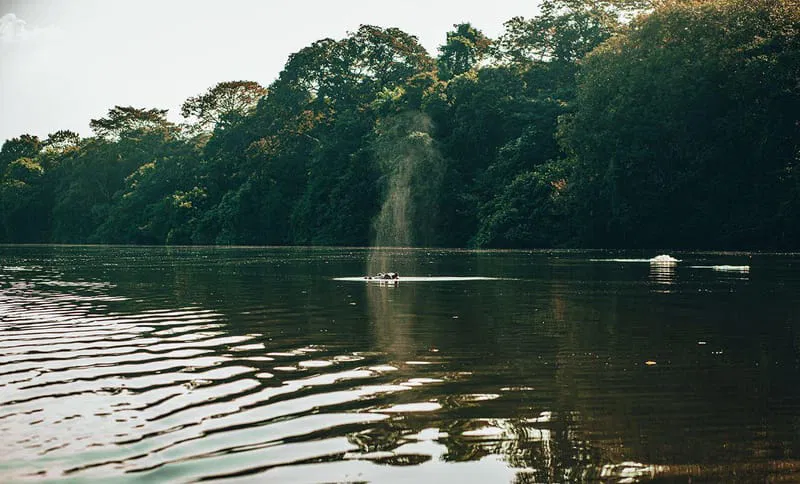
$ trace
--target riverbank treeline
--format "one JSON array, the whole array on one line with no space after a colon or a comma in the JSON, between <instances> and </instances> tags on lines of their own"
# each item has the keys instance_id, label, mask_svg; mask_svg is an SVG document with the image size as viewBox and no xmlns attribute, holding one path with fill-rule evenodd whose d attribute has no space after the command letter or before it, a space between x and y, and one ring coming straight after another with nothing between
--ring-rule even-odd
<instances>
[{"instance_id":1,"label":"riverbank treeline","mask_svg":"<svg viewBox=\"0 0 800 484\"><path fill-rule=\"evenodd\" d=\"M490 39L469 24L456 24L434 58L411 35L397 29L365 25L342 39L323 39L291 55L279 77L267 87L252 81L223 82L183 103L184 124L168 122L165 110L116 106L90 124L95 136L84 138L65 130L41 139L27 134L5 141L0 152L0 241L15 243L235 244L366 245L374 242L457 247L629 247L797 249L800 245L800 5L783 0L657 1L546 0L538 17L509 19L498 38Z\"/></svg>"}]
</instances>

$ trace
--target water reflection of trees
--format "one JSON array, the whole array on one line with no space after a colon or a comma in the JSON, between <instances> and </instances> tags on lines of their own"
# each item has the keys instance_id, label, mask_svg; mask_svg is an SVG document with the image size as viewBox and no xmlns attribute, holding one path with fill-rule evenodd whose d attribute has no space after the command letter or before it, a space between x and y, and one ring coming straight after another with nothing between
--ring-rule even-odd
<instances>
[{"instance_id":1,"label":"water reflection of trees","mask_svg":"<svg viewBox=\"0 0 800 484\"><path fill-rule=\"evenodd\" d=\"M404 275L479 275L509 277L517 280L432 285L400 283L396 286L331 282L334 276L363 274L368 254L334 250L320 253L301 249L273 254L249 251L171 249L149 264L135 248L102 269L76 266L76 274L113 281L130 299L145 298L162 288L161 302L151 297L149 302L169 306L204 304L229 316L231 332L259 332L285 346L332 345L355 351L370 349L399 364L398 379L436 373L445 381L414 390L416 402L435 398L443 407L435 412L394 417L353 437L365 451L391 452L401 446L407 436L433 427L448 435L436 440L447 448L442 459L463 462L501 453L513 467L533 470L531 481L579 480L599 474L605 464L632 461L654 464L740 465L747 462L794 458L800 454L795 410L799 397L791 382L796 381L797 303L783 303L774 288L715 282L681 277L671 279L670 294L652 292L659 287L649 267L625 268L587 264L584 259L555 254L392 251L379 270L395 270ZM463 396L498 393L498 399L475 402ZM401 366L411 359L433 363L426 367ZM546 411L553 412L549 422L530 421ZM708 291L701 300L687 294Z\"/></svg>"},{"instance_id":2,"label":"water reflection of trees","mask_svg":"<svg viewBox=\"0 0 800 484\"><path fill-rule=\"evenodd\" d=\"M630 269L600 268L557 256L539 263L514 263L512 254L470 254L473 260L464 264L483 275L512 275L520 280L453 288L372 287L369 300L372 317L385 323L376 326L376 345L408 358L435 346L447 363L444 368L472 371L468 384L443 386L426 394L444 405L435 417L404 418L399 425L409 427L417 418L449 435L439 441L447 446L446 460L475 460L487 455L503 454L513 467L535 470L533 481L583 480L649 476L655 467L635 464L671 465L672 473L686 474L685 462L704 467L726 463L736 469L754 460L798 455L792 431L797 423L790 411L776 417L769 409L770 380L785 373L756 367L766 353L783 361L793 361L790 347L773 334L754 335L748 327L729 327L730 319L753 321L761 318L738 299L715 294L703 300L714 308L657 299L674 295L651 291L651 283L661 284L667 276L676 295L687 282L676 281L672 271L666 274L641 271L639 284L631 284ZM514 384L532 389L519 392L502 392L499 401L470 408L456 396L463 391L490 392ZM532 422L525 416L548 410L554 411L551 422ZM787 307L766 317L774 323L787 316ZM787 439L779 445L769 436L777 431ZM714 336L714 349L697 344ZM449 315L459 315L457 330ZM405 432L419 432L423 428L406 428Z\"/></svg>"},{"instance_id":3,"label":"water reflection of trees","mask_svg":"<svg viewBox=\"0 0 800 484\"><path fill-rule=\"evenodd\" d=\"M560 342L565 334L567 305L564 298L532 290L530 285L502 283L472 284L453 284L447 287L403 284L402 280L397 286L368 285L367 293L376 346L400 361L410 358L426 358L430 348L436 348L449 378L441 385L417 395L417 399L434 398L442 405L442 410L433 414L391 419L352 438L365 452L388 464L386 452L396 452L407 443L409 437L432 428L439 429L438 443L447 446L442 459L454 462L478 460L491 455L503 455L512 467L536 470L534 480L557 481L570 477L578 468L582 472L607 458L599 448L584 441L573 431L575 414L569 404L551 391L551 382L559 377L556 358ZM497 275L498 269L477 256L466 264L482 275ZM499 392L502 386L520 388L501 395L499 404L491 404L474 397ZM471 374L456 382L451 372ZM554 414L541 412L564 405ZM391 270L387 263L379 263L382 270ZM440 271L447 271L447 262L442 262Z\"/></svg>"}]
</instances>

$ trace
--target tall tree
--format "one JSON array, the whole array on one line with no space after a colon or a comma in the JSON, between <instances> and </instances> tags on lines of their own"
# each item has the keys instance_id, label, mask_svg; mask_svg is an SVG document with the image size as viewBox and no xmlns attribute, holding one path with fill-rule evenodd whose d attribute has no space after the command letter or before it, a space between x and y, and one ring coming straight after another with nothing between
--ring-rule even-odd
<instances>
[{"instance_id":1,"label":"tall tree","mask_svg":"<svg viewBox=\"0 0 800 484\"><path fill-rule=\"evenodd\" d=\"M44 170L35 158L20 157L10 163L7 168L7 179L0 186L0 239L6 242L21 243L40 242L47 239L50 219L49 208L49 201L43 181L44 177Z\"/></svg>"},{"instance_id":2,"label":"tall tree","mask_svg":"<svg viewBox=\"0 0 800 484\"><path fill-rule=\"evenodd\" d=\"M523 67L528 66L532 63L546 61L573 62L583 57L618 29L621 13L615 2L600 0L545 0L540 5L541 13L533 18L514 17L505 23L505 31L495 43L494 55L501 63Z\"/></svg>"},{"instance_id":3,"label":"tall tree","mask_svg":"<svg viewBox=\"0 0 800 484\"><path fill-rule=\"evenodd\" d=\"M42 148L42 144L38 137L34 135L25 134L5 141L0 149L0 180L2 180L9 165L16 160L22 158L33 158L37 156Z\"/></svg>"},{"instance_id":4,"label":"tall tree","mask_svg":"<svg viewBox=\"0 0 800 484\"><path fill-rule=\"evenodd\" d=\"M45 151L58 153L77 148L81 140L80 135L79 134L69 130L60 130L50 134L42 144Z\"/></svg>"},{"instance_id":5,"label":"tall tree","mask_svg":"<svg viewBox=\"0 0 800 484\"><path fill-rule=\"evenodd\" d=\"M135 108L131 106L126 107L116 106L109 110L107 117L90 120L90 126L99 137L116 140L123 136L134 136L138 134L157 132L167 135L175 132L175 126L166 120L167 110Z\"/></svg>"},{"instance_id":6,"label":"tall tree","mask_svg":"<svg viewBox=\"0 0 800 484\"><path fill-rule=\"evenodd\" d=\"M240 119L252 112L259 101L267 95L267 90L258 83L253 81L230 81L219 83L201 95L189 98L182 104L181 115L186 118L195 117L201 129L210 129L224 122L231 122L235 119Z\"/></svg>"},{"instance_id":7,"label":"tall tree","mask_svg":"<svg viewBox=\"0 0 800 484\"><path fill-rule=\"evenodd\" d=\"M377 118L381 99L388 92L403 88L409 81L434 70L434 62L420 45L415 37L396 29L364 25L340 41L327 39L315 43L291 56L279 79L271 88L270 98L289 100L292 107L288 135L294 132L308 141L304 144L310 151L305 163L306 180L305 188L292 213L292 239L299 243L338 243L365 244L369 242L370 223L378 208L376 181L378 174L375 163L364 148Z\"/></svg>"},{"instance_id":8,"label":"tall tree","mask_svg":"<svg viewBox=\"0 0 800 484\"><path fill-rule=\"evenodd\" d=\"M439 79L448 80L473 68L488 54L492 41L481 32L468 23L454 24L455 30L446 33L446 43L439 47L440 54L437 60Z\"/></svg>"}]
</instances>

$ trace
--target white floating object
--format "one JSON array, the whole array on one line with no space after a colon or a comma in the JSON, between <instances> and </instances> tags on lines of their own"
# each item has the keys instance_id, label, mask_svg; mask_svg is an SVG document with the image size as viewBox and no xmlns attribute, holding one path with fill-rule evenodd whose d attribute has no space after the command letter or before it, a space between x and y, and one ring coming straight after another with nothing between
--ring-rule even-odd
<instances>
[{"instance_id":1,"label":"white floating object","mask_svg":"<svg viewBox=\"0 0 800 484\"><path fill-rule=\"evenodd\" d=\"M691 266L691 268L696 269L710 269L714 271L729 272L749 273L750 269L749 265L736 266L734 265L715 265L711 266Z\"/></svg>"},{"instance_id":2,"label":"white floating object","mask_svg":"<svg viewBox=\"0 0 800 484\"><path fill-rule=\"evenodd\" d=\"M747 265L743 266L725 265L716 265L711 268L716 271L744 272L749 272L751 266Z\"/></svg>"},{"instance_id":3,"label":"white floating object","mask_svg":"<svg viewBox=\"0 0 800 484\"><path fill-rule=\"evenodd\" d=\"M679 260L669 255L664 254L653 257L649 261L650 263L655 264L674 264L680 261Z\"/></svg>"}]
</instances>

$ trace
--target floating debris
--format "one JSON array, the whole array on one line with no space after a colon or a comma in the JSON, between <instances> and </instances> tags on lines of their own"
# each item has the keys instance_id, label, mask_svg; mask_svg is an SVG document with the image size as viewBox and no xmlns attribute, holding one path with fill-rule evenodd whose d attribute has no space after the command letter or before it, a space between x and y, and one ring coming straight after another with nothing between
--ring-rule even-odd
<instances>
[{"instance_id":1,"label":"floating debris","mask_svg":"<svg viewBox=\"0 0 800 484\"><path fill-rule=\"evenodd\" d=\"M730 265L716 265L711 268L716 271L721 271L742 272L749 272L751 266L747 265L738 266Z\"/></svg>"},{"instance_id":2,"label":"floating debris","mask_svg":"<svg viewBox=\"0 0 800 484\"><path fill-rule=\"evenodd\" d=\"M710 269L714 271L724 272L728 272L749 273L750 269L750 265L711 265L709 266L691 266L691 268L696 269Z\"/></svg>"}]
</instances>

